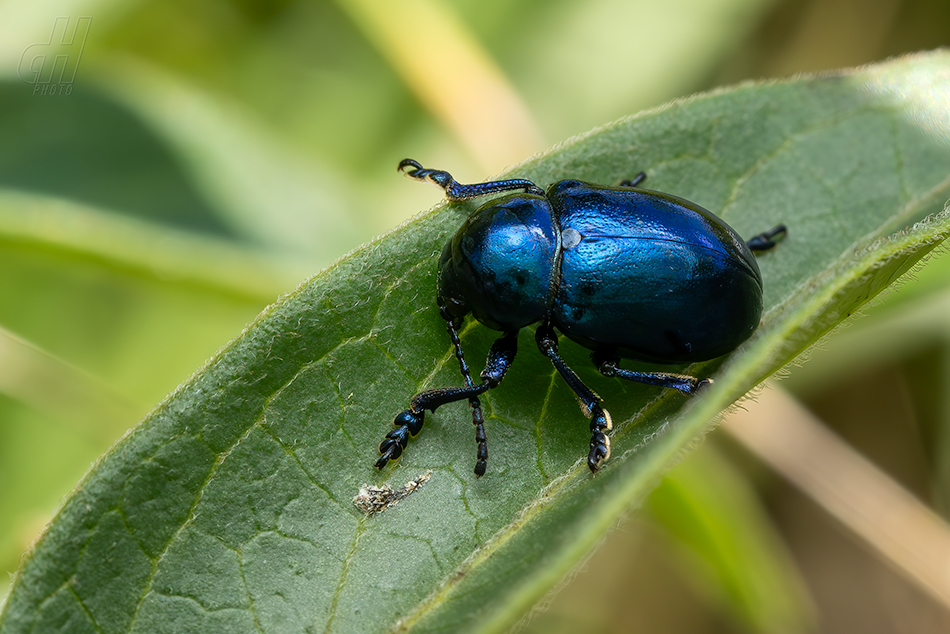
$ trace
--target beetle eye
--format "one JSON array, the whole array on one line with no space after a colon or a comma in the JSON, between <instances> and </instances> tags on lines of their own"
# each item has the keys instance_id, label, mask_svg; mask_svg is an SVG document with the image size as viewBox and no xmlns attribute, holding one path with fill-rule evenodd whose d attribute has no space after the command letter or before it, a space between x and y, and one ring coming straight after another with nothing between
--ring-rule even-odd
<instances>
[{"instance_id":1,"label":"beetle eye","mask_svg":"<svg viewBox=\"0 0 950 634\"><path fill-rule=\"evenodd\" d=\"M568 250L576 246L581 241L582 237L580 233L575 228L567 228L561 232L561 245L563 250Z\"/></svg>"}]
</instances>

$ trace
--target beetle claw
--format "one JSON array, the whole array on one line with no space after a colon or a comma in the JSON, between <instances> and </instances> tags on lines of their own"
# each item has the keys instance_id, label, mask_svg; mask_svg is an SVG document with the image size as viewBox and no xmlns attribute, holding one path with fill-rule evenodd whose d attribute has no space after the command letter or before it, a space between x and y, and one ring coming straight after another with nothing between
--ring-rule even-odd
<instances>
[{"instance_id":1,"label":"beetle claw","mask_svg":"<svg viewBox=\"0 0 950 634\"><path fill-rule=\"evenodd\" d=\"M412 421L408 420L407 414L413 414L410 410L406 410L396 417L394 424L398 427L388 432L379 446L380 457L375 463L376 469L382 469L389 461L398 459L407 445L409 436L414 435L421 429L423 418L423 413L417 414L418 420L418 425L413 432Z\"/></svg>"},{"instance_id":2,"label":"beetle claw","mask_svg":"<svg viewBox=\"0 0 950 634\"><path fill-rule=\"evenodd\" d=\"M588 459L588 467L592 473L596 473L609 458L611 450L609 437L601 433L598 438L598 434L594 434L592 438Z\"/></svg>"}]
</instances>

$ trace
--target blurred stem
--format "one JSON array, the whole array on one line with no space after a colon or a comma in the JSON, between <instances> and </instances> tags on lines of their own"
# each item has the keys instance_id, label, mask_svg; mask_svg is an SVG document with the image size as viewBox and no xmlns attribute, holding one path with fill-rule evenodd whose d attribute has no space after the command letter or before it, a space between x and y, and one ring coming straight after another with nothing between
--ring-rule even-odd
<instances>
[{"instance_id":1,"label":"blurred stem","mask_svg":"<svg viewBox=\"0 0 950 634\"><path fill-rule=\"evenodd\" d=\"M673 539L674 552L688 565L686 577L690 583L707 581L702 587L751 632L772 633L812 632L816 630L814 610L805 586L784 543L767 517L749 483L712 442L707 444L668 472L659 486L648 499L647 507L655 520Z\"/></svg>"},{"instance_id":2,"label":"blurred stem","mask_svg":"<svg viewBox=\"0 0 950 634\"><path fill-rule=\"evenodd\" d=\"M936 508L944 518L950 517L950 344L950 334L942 332L942 337L935 340L935 345L929 350L903 360L901 367L908 377L907 386L916 406L916 411L922 422L933 472L932 491Z\"/></svg>"},{"instance_id":3,"label":"blurred stem","mask_svg":"<svg viewBox=\"0 0 950 634\"><path fill-rule=\"evenodd\" d=\"M863 540L882 559L890 564L946 607L950 609L950 527L934 512L832 433L805 408L781 388L771 384L754 400L743 404L746 409L729 413L722 427L748 449L796 486Z\"/></svg>"},{"instance_id":4,"label":"blurred stem","mask_svg":"<svg viewBox=\"0 0 950 634\"><path fill-rule=\"evenodd\" d=\"M819 389L838 376L849 373L855 367L871 367L897 363L908 377L906 387L913 396L915 411L921 422L933 467L933 492L936 508L945 517L950 517L950 323L946 317L950 310L950 291L946 287L946 280L950 272L950 260L947 253L939 253L913 274L915 279L900 287L900 293L891 293L886 302L868 309L868 318L840 331L815 353L816 359L820 354L821 362L809 365L809 371L790 375L787 383L799 394L807 394Z\"/></svg>"},{"instance_id":5,"label":"blurred stem","mask_svg":"<svg viewBox=\"0 0 950 634\"><path fill-rule=\"evenodd\" d=\"M426 0L403 0L397 3L371 0L337 0L339 4L384 56L423 105L449 129L483 168L491 172L518 161L546 147L527 107L473 35L445 4Z\"/></svg>"},{"instance_id":6,"label":"blurred stem","mask_svg":"<svg viewBox=\"0 0 950 634\"><path fill-rule=\"evenodd\" d=\"M940 389L932 396L936 401L937 408L935 425L936 435L933 454L934 468L936 472L935 483L938 507L945 515L950 513L950 402L948 402L950 377L950 347L944 339L939 351L940 372L937 379Z\"/></svg>"}]
</instances>

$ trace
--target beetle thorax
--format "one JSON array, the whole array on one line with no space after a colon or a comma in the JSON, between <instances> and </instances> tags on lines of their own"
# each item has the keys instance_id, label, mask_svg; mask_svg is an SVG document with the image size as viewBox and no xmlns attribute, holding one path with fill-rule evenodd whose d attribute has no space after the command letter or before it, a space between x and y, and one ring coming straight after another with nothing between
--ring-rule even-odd
<instances>
[{"instance_id":1,"label":"beetle thorax","mask_svg":"<svg viewBox=\"0 0 950 634\"><path fill-rule=\"evenodd\" d=\"M490 201L470 216L444 250L440 264L439 281L439 302L459 317L471 312L478 321L491 328L506 331L517 329L541 320L550 308L553 270L557 245L550 207L543 197L524 194L514 194Z\"/></svg>"}]
</instances>

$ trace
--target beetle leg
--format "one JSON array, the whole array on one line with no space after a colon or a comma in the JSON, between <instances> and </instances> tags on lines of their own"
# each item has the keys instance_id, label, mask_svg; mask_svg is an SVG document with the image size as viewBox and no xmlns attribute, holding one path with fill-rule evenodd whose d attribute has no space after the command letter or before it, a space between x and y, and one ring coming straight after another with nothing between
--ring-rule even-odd
<instances>
[{"instance_id":1,"label":"beetle leg","mask_svg":"<svg viewBox=\"0 0 950 634\"><path fill-rule=\"evenodd\" d=\"M468 399L472 413L472 419L475 430L475 437L477 445L477 458L474 472L478 478L486 473L488 452L484 418L481 407L480 401L477 396L473 396ZM467 387L472 388L474 385L464 355L458 333L462 323L461 319L456 320L446 308L442 307L440 311L441 316L447 321L447 330L455 350L455 354L460 366L460 370Z\"/></svg>"},{"instance_id":2,"label":"beetle leg","mask_svg":"<svg viewBox=\"0 0 950 634\"><path fill-rule=\"evenodd\" d=\"M512 179L471 184L463 184L458 182L446 171L425 168L415 160L406 158L399 163L398 170L410 177L417 180L430 182L442 188L445 192L446 198L455 201L479 197L490 194L507 191L522 190L526 193L540 196L544 196L544 191L530 180L522 179Z\"/></svg>"},{"instance_id":3,"label":"beetle leg","mask_svg":"<svg viewBox=\"0 0 950 634\"><path fill-rule=\"evenodd\" d=\"M536 341L541 352L548 357L558 372L571 388L580 400L584 412L590 419L591 438L588 459L588 466L593 473L599 470L610 454L610 442L606 432L611 430L612 426L610 415L600 404L601 398L581 381L577 375L563 360L558 353L558 343L556 333L549 323L542 323L536 330Z\"/></svg>"},{"instance_id":4,"label":"beetle leg","mask_svg":"<svg viewBox=\"0 0 950 634\"><path fill-rule=\"evenodd\" d=\"M378 447L381 455L374 465L380 470L390 461L400 457L408 442L408 437L417 435L423 426L425 410L433 412L441 405L462 400L476 398L481 394L497 386L512 363L517 350L517 331L510 331L494 342L490 349L485 368L481 374L482 382L477 384L461 387L432 389L419 393L412 397L409 408L397 415L393 423L396 428L388 433ZM484 438L484 428L482 419L482 435L479 439L478 420L474 421L476 425L476 438L479 442L479 462L476 466L476 474L481 475L478 471L480 466L484 474L481 451ZM485 447L487 461L487 443Z\"/></svg>"},{"instance_id":5,"label":"beetle leg","mask_svg":"<svg viewBox=\"0 0 950 634\"><path fill-rule=\"evenodd\" d=\"M639 172L633 179L629 179L621 181L620 186L624 187L635 188L647 178L646 172Z\"/></svg>"},{"instance_id":6,"label":"beetle leg","mask_svg":"<svg viewBox=\"0 0 950 634\"><path fill-rule=\"evenodd\" d=\"M747 242L748 248L752 251L766 251L776 246L777 242L783 238L787 233L787 229L784 224L780 224L767 231L752 237Z\"/></svg>"},{"instance_id":7,"label":"beetle leg","mask_svg":"<svg viewBox=\"0 0 950 634\"><path fill-rule=\"evenodd\" d=\"M712 383L712 379L698 379L692 376L673 373L657 372L640 372L618 368L619 357L608 353L600 352L594 352L591 356L593 363L601 374L610 377L617 377L632 381L663 387L676 389L688 395L693 395L700 389Z\"/></svg>"}]
</instances>

